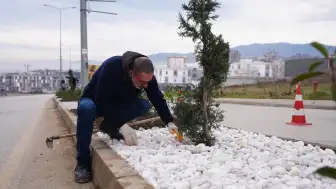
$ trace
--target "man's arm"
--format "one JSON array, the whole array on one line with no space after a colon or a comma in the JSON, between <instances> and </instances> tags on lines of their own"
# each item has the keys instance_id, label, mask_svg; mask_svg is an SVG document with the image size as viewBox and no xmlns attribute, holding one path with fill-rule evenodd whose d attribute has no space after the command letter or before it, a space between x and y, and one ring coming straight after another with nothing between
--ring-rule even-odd
<instances>
[{"instance_id":1,"label":"man's arm","mask_svg":"<svg viewBox=\"0 0 336 189\"><path fill-rule=\"evenodd\" d=\"M154 75L153 78L148 84L148 86L145 90L147 94L148 98L153 105L157 111L159 115L165 124L168 124L169 122L173 122L174 119L168 107L166 100L165 100L163 95L159 88L159 87L156 79Z\"/></svg>"},{"instance_id":2,"label":"man's arm","mask_svg":"<svg viewBox=\"0 0 336 189\"><path fill-rule=\"evenodd\" d=\"M114 62L104 62L100 68L99 73L100 71L97 81L95 95L95 103L98 111L97 113L104 116L104 117L108 117L108 115L107 115L110 111L111 106L113 98L113 84L116 80L116 76L115 69L113 69L113 66ZM106 61L114 61L113 59L111 60L110 59Z\"/></svg>"}]
</instances>

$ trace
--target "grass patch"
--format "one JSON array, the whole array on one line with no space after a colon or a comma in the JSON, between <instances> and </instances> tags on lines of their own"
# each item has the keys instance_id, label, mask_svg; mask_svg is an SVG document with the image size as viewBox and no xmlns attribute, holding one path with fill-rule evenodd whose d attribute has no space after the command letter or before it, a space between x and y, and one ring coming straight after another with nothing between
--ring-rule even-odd
<instances>
[{"instance_id":1,"label":"grass patch","mask_svg":"<svg viewBox=\"0 0 336 189\"><path fill-rule=\"evenodd\" d=\"M289 82L277 82L275 83L260 83L248 85L234 86L225 87L216 91L216 98L238 98L261 99L295 99L296 86L289 87ZM330 83L323 83L319 84L317 92L314 92L314 84L309 82L305 82L301 84L301 89L303 96L304 100L332 100L330 89Z\"/></svg>"},{"instance_id":2,"label":"grass patch","mask_svg":"<svg viewBox=\"0 0 336 189\"><path fill-rule=\"evenodd\" d=\"M310 100L331 100L331 95L326 92L313 92L309 94L307 98Z\"/></svg>"},{"instance_id":3,"label":"grass patch","mask_svg":"<svg viewBox=\"0 0 336 189\"><path fill-rule=\"evenodd\" d=\"M81 97L82 91L81 89L77 89L74 91L68 90L64 91L60 91L62 90L56 92L56 94L55 94L57 98L61 98L61 101L64 102L75 101L79 101L80 97Z\"/></svg>"}]
</instances>

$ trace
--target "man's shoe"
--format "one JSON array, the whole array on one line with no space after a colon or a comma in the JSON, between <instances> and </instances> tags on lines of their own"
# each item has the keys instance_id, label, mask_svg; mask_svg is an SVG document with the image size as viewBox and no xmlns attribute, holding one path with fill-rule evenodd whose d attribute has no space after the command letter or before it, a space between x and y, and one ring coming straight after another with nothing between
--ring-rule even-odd
<instances>
[{"instance_id":1,"label":"man's shoe","mask_svg":"<svg viewBox=\"0 0 336 189\"><path fill-rule=\"evenodd\" d=\"M84 166L77 165L75 169L75 181L78 183L87 183L91 181L92 179L91 173L89 168L88 168Z\"/></svg>"}]
</instances>

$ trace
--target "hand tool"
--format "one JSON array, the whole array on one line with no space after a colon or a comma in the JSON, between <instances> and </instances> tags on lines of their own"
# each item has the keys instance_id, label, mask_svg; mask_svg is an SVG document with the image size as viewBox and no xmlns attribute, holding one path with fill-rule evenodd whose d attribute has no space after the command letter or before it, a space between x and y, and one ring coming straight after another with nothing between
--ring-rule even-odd
<instances>
[{"instance_id":1,"label":"hand tool","mask_svg":"<svg viewBox=\"0 0 336 189\"><path fill-rule=\"evenodd\" d=\"M172 134L176 134L177 140L180 142L184 141L183 140L183 136L181 132L179 131L176 132L174 131L169 132Z\"/></svg>"},{"instance_id":2,"label":"hand tool","mask_svg":"<svg viewBox=\"0 0 336 189\"><path fill-rule=\"evenodd\" d=\"M76 133L71 133L69 134L59 135L53 136L46 138L46 144L48 148L53 148L53 140L55 140L65 138L72 137L76 135ZM133 126L139 125L144 123L153 122L157 121L161 119L158 115L157 117L155 117L138 121L131 122L127 123L128 125L132 127ZM93 133L95 133L99 131L99 129L93 129Z\"/></svg>"}]
</instances>

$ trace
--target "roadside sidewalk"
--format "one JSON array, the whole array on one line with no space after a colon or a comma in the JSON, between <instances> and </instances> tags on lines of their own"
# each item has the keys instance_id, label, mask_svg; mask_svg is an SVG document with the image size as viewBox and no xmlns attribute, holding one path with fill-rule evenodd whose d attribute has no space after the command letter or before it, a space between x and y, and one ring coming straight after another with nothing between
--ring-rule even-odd
<instances>
[{"instance_id":1,"label":"roadside sidewalk","mask_svg":"<svg viewBox=\"0 0 336 189\"><path fill-rule=\"evenodd\" d=\"M45 141L46 137L57 134L64 134L68 133L60 114L58 112L52 99L49 99L46 103L37 120L32 127L30 131L26 132L22 139L17 144L16 151L13 152L11 158L1 170L0 183L0 189L96 189L92 182L84 184L77 184L74 180L73 172L76 165L76 156L74 144L70 137L54 141L54 147L51 149L47 148Z\"/></svg>"},{"instance_id":2,"label":"roadside sidewalk","mask_svg":"<svg viewBox=\"0 0 336 189\"><path fill-rule=\"evenodd\" d=\"M283 99L252 99L232 98L218 98L214 100L216 101L215 102L231 104L251 105L260 106L284 107L287 107L292 108L294 104L294 98L293 100ZM336 110L336 103L332 101L328 100L315 100L317 101L311 100L304 100L304 105L305 109L319 109L332 110Z\"/></svg>"},{"instance_id":3,"label":"roadside sidewalk","mask_svg":"<svg viewBox=\"0 0 336 189\"><path fill-rule=\"evenodd\" d=\"M123 189L154 189L154 187L150 184L129 164L96 135L93 135L91 144L92 154L92 167L93 181L97 188L106 189L116 189L114 188ZM69 111L69 110L77 108L77 102L60 102L54 98L54 101L61 116L67 127L69 132L76 132L76 116ZM74 142L76 139L74 136L73 138Z\"/></svg>"}]
</instances>

